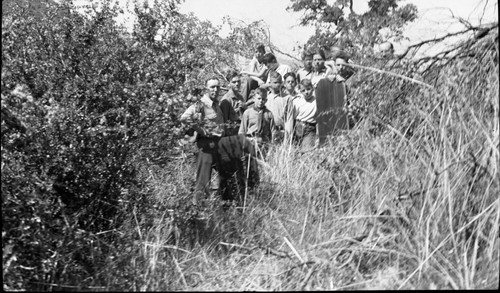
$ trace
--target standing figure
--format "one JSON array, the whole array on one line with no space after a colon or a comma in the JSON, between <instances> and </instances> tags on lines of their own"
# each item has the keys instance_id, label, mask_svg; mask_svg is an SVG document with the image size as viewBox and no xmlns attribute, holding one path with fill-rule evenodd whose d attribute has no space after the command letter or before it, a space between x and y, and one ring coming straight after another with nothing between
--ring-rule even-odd
<instances>
[{"instance_id":1,"label":"standing figure","mask_svg":"<svg viewBox=\"0 0 500 293\"><path fill-rule=\"evenodd\" d=\"M296 74L292 72L289 72L284 75L284 84L283 95L288 95L292 97L292 100L298 94L295 89L297 84L297 78Z\"/></svg>"},{"instance_id":2,"label":"standing figure","mask_svg":"<svg viewBox=\"0 0 500 293\"><path fill-rule=\"evenodd\" d=\"M226 205L235 202L238 206L244 202L245 191L252 188L256 187L259 181L259 176L257 160L257 154L254 142L243 135L233 135L220 138L217 146L218 164L217 163L220 183L218 190L218 194Z\"/></svg>"},{"instance_id":3,"label":"standing figure","mask_svg":"<svg viewBox=\"0 0 500 293\"><path fill-rule=\"evenodd\" d=\"M326 56L324 50L320 48L317 48L313 53L313 61L312 63L313 71L310 79L314 88L316 88L317 85L319 81L325 77L326 77L327 70L325 66Z\"/></svg>"},{"instance_id":4,"label":"standing figure","mask_svg":"<svg viewBox=\"0 0 500 293\"><path fill-rule=\"evenodd\" d=\"M300 68L297 72L297 83L299 83L304 79L312 79L313 69L312 65L313 61L313 53L309 49L305 49L302 53L301 55L303 63L303 68Z\"/></svg>"},{"instance_id":5,"label":"standing figure","mask_svg":"<svg viewBox=\"0 0 500 293\"><path fill-rule=\"evenodd\" d=\"M184 123L189 125L196 133L196 144L199 150L197 162L196 182L193 201L196 205L202 199L209 195L209 185L211 177L212 168L218 164L217 145L220 139L225 133L225 129L223 115L217 100L220 88L218 77L211 77L206 80L206 92L198 102L192 105L181 115L180 120Z\"/></svg>"},{"instance_id":6,"label":"standing figure","mask_svg":"<svg viewBox=\"0 0 500 293\"><path fill-rule=\"evenodd\" d=\"M277 142L290 142L293 136L294 114L292 99L290 96L283 96L281 92L282 78L278 72L272 71L269 78L270 80L268 98L265 106L270 110L273 115L275 126L277 130L275 140Z\"/></svg>"},{"instance_id":7,"label":"standing figure","mask_svg":"<svg viewBox=\"0 0 500 293\"><path fill-rule=\"evenodd\" d=\"M330 58L334 60L333 65L326 64L330 67L326 77L320 80L315 90L317 107L317 124L320 146L326 142L328 136L333 134L339 130L349 129L349 122L347 114L347 102L346 93L347 89L345 83L346 79L350 77L354 72L347 66L348 58L347 54L342 50L336 50Z\"/></svg>"},{"instance_id":8,"label":"standing figure","mask_svg":"<svg viewBox=\"0 0 500 293\"><path fill-rule=\"evenodd\" d=\"M253 107L249 108L244 112L239 130L239 133L248 137L257 144L259 150L261 151L262 157L265 157L267 152L268 146L273 140L276 134L276 130L274 122L273 114L266 108L265 104L267 101L267 90L260 88L256 88L254 95L254 103Z\"/></svg>"},{"instance_id":9,"label":"standing figure","mask_svg":"<svg viewBox=\"0 0 500 293\"><path fill-rule=\"evenodd\" d=\"M235 135L238 133L239 125L241 121L241 116L246 109L246 105L243 98L240 93L241 79L240 73L234 70L231 70L227 73L226 78L229 83L229 90L222 98L220 102L220 106L223 116L224 121L227 126L227 135Z\"/></svg>"},{"instance_id":10,"label":"standing figure","mask_svg":"<svg viewBox=\"0 0 500 293\"><path fill-rule=\"evenodd\" d=\"M314 90L312 83L309 79L303 79L299 85L299 90L300 94L292 101L295 109L295 128L294 137L303 150L309 150L315 146L316 138L316 113L317 107L315 98L313 94Z\"/></svg>"}]
</instances>

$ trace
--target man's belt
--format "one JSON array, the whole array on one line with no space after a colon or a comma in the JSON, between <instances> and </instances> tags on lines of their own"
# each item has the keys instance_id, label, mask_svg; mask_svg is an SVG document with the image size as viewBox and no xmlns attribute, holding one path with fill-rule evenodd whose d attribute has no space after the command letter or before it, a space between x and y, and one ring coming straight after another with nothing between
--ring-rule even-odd
<instances>
[{"instance_id":1,"label":"man's belt","mask_svg":"<svg viewBox=\"0 0 500 293\"><path fill-rule=\"evenodd\" d=\"M317 123L313 123L299 120L296 120L297 122L302 123L305 125L313 127L315 127Z\"/></svg>"}]
</instances>

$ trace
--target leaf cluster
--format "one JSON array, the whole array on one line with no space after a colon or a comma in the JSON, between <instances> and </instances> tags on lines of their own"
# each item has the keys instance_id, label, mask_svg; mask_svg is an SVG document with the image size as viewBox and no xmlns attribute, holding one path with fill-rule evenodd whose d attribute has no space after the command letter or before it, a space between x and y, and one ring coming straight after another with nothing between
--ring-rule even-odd
<instances>
[{"instance_id":1,"label":"leaf cluster","mask_svg":"<svg viewBox=\"0 0 500 293\"><path fill-rule=\"evenodd\" d=\"M151 157L169 157L178 152L177 138L184 133L178 115L192 103L187 97L190 89L202 87L207 76L215 74L218 67L235 66L234 52L248 45L241 41L222 39L217 28L190 15L178 13L179 0L135 4L136 23L131 33L115 22L122 9L110 1L102 1L100 7L90 5L82 15L69 0L60 4L50 1L10 3L2 18L2 114L1 137L2 173L2 239L5 289L50 289L45 284L78 282L80 290L99 281L94 277L105 258L116 253L108 244L115 242L119 234L106 232L120 228L125 215L142 202L148 193L137 177L137 164Z\"/></svg>"},{"instance_id":2,"label":"leaf cluster","mask_svg":"<svg viewBox=\"0 0 500 293\"><path fill-rule=\"evenodd\" d=\"M287 9L296 12L303 12L301 19L301 25L316 25L316 32L307 42L306 47L322 46L329 47L333 45L339 45L344 48L355 57L360 57L367 53L372 55L372 48L375 43L386 41L387 36L380 35L380 29L388 29L390 32L390 38L397 40L403 38L402 31L404 25L415 20L418 14L416 6L412 4L408 4L401 6L398 5L399 0L371 0L368 2L369 10L361 14L357 14L353 9L353 4L354 0L339 0L332 4L324 0L291 0L291 4Z\"/></svg>"}]
</instances>

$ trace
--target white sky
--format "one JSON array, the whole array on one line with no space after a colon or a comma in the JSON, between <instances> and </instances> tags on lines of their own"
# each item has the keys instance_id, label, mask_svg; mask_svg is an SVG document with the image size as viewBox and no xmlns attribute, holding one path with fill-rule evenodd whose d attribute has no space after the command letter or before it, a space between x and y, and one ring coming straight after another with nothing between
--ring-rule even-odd
<instances>
[{"instance_id":1,"label":"white sky","mask_svg":"<svg viewBox=\"0 0 500 293\"><path fill-rule=\"evenodd\" d=\"M192 12L201 19L206 19L217 25L222 25L222 18L227 15L248 22L256 21L262 19L268 24L271 36L271 41L282 50L292 55L299 55L294 50L295 46L304 44L314 32L314 27L302 27L298 26L301 13L294 13L286 11L286 7L291 4L291 0L186 0L181 6L181 12ZM456 19L453 19L452 14L463 18L474 24L498 21L498 2L494 0L405 0L398 4L401 6L407 3L412 3L417 6L421 19L413 23L407 28L406 34L411 40L395 46L396 52L403 50L405 46L422 40L440 36L449 31L455 31L463 28ZM354 9L356 13L362 13L368 9L368 0L354 0ZM487 9L482 13L486 4ZM484 13L484 19L480 18ZM333 0L327 2L335 2Z\"/></svg>"},{"instance_id":2,"label":"white sky","mask_svg":"<svg viewBox=\"0 0 500 293\"><path fill-rule=\"evenodd\" d=\"M182 13L191 13L203 20L209 20L215 25L222 25L224 15L249 23L255 21L262 20L268 25L272 43L285 52L298 57L297 45L303 45L314 32L314 27L303 27L298 25L301 13L286 12L286 7L291 4L291 0L186 0L179 6ZM460 30L464 27L453 16L462 18L474 24L498 22L498 1L492 0L404 0L399 3L399 7L407 3L416 4L421 18L406 27L405 34L410 40L395 44L396 53L404 51L407 45L446 34L447 32ZM362 13L368 9L368 0L354 0L354 9L356 13ZM134 20L129 16L124 16L120 19L125 22L125 26L132 26ZM124 6L133 2L146 0L116 0ZM74 0L75 5L86 3L92 0ZM223 27L222 36L228 31ZM326 0L331 4L336 0Z\"/></svg>"}]
</instances>

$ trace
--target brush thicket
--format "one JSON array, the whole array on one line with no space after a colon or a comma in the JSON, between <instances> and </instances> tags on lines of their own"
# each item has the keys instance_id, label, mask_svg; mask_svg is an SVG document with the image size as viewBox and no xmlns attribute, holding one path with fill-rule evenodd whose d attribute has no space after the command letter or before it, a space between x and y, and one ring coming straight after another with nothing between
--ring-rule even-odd
<instances>
[{"instance_id":1,"label":"brush thicket","mask_svg":"<svg viewBox=\"0 0 500 293\"><path fill-rule=\"evenodd\" d=\"M371 96L357 96L355 100L364 106L363 119L351 130L337 134L327 146L304 153L292 145L271 146L266 162L261 164L261 185L247 194L244 208L222 209L218 200L214 197L202 211L189 206L194 173L193 164L176 163L177 172L149 168L150 175L144 177L155 205L148 214L150 224L146 226L144 216L131 215L130 228L140 231L135 255L128 254L129 264L139 266L141 286L130 289L165 290L296 290L375 289L475 289L498 288L499 193L499 108L498 43L496 30L479 45L464 46L463 51L476 53L475 57L458 58L444 65L435 65L424 74L424 81L434 87L429 88L387 75L359 72L359 79L372 80L353 90L353 95L370 92Z\"/></svg>"}]
</instances>

